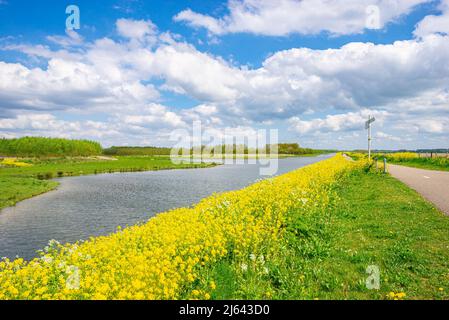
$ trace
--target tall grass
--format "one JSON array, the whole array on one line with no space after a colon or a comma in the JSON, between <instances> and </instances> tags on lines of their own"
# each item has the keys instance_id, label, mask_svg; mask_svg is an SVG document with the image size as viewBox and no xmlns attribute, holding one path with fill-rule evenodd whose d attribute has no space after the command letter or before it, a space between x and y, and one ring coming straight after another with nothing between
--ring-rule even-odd
<instances>
[{"instance_id":1,"label":"tall grass","mask_svg":"<svg viewBox=\"0 0 449 320\"><path fill-rule=\"evenodd\" d=\"M417 157L419 158L414 158L406 160L392 160L391 162L418 167L423 168L431 169L444 170L449 170L449 159L440 157L438 158L421 158Z\"/></svg>"},{"instance_id":2,"label":"tall grass","mask_svg":"<svg viewBox=\"0 0 449 320\"><path fill-rule=\"evenodd\" d=\"M0 156L36 157L72 156L85 156L100 155L102 152L102 148L100 144L94 141L82 140L73 140L58 138L32 137L22 137L24 138L12 139L0 139Z\"/></svg>"},{"instance_id":3,"label":"tall grass","mask_svg":"<svg viewBox=\"0 0 449 320\"><path fill-rule=\"evenodd\" d=\"M394 153L374 153L372 156L373 159L377 159L380 161L384 158L386 158L388 163L393 163L413 167L436 170L442 170L449 171L449 158L441 157L433 157L435 158L421 156L419 153L409 152L396 152ZM367 159L367 153L348 152L350 153L346 153L355 160L362 160Z\"/></svg>"}]
</instances>

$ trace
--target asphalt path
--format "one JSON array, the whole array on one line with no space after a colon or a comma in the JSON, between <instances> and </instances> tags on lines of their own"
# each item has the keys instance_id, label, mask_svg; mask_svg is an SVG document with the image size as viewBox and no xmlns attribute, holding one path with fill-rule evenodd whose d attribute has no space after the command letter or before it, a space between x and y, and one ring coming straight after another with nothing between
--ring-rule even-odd
<instances>
[{"instance_id":1,"label":"asphalt path","mask_svg":"<svg viewBox=\"0 0 449 320\"><path fill-rule=\"evenodd\" d=\"M421 194L425 198L431 202L448 216L449 214L449 172L445 171L428 170L408 167L390 164L388 164L387 167L390 174Z\"/></svg>"}]
</instances>

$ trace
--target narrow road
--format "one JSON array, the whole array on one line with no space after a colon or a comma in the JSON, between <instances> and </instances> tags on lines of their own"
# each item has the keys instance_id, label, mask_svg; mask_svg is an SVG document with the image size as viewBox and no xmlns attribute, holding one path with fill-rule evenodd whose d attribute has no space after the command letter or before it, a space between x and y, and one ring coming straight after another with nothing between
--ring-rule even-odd
<instances>
[{"instance_id":1,"label":"narrow road","mask_svg":"<svg viewBox=\"0 0 449 320\"><path fill-rule=\"evenodd\" d=\"M388 172L394 177L400 180L419 193L446 214L449 215L449 172L443 171L428 170L408 167L390 164L388 164Z\"/></svg>"}]
</instances>

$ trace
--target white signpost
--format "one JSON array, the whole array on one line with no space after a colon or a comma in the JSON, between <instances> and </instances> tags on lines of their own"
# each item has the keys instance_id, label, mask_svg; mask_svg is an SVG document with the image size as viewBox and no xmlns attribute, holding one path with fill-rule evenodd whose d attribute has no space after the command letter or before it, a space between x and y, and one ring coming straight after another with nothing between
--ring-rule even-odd
<instances>
[{"instance_id":1,"label":"white signpost","mask_svg":"<svg viewBox=\"0 0 449 320\"><path fill-rule=\"evenodd\" d=\"M375 120L375 118L370 116L369 115L368 121L365 122L365 129L369 130L368 131L368 159L370 162L371 158L371 125Z\"/></svg>"}]
</instances>

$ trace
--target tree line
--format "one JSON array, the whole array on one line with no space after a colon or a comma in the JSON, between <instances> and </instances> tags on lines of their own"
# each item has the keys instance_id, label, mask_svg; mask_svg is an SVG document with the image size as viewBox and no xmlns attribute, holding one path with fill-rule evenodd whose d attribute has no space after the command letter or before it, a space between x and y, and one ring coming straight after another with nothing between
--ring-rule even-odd
<instances>
[{"instance_id":1,"label":"tree line","mask_svg":"<svg viewBox=\"0 0 449 320\"><path fill-rule=\"evenodd\" d=\"M150 156L153 155L170 155L170 148L162 147L151 147L153 146L145 147L120 147L114 146L109 148L108 148L103 151L105 155L116 156L135 155L133 156L146 155Z\"/></svg>"},{"instance_id":2,"label":"tree line","mask_svg":"<svg viewBox=\"0 0 449 320\"><path fill-rule=\"evenodd\" d=\"M113 146L104 150L98 142L86 140L74 140L59 138L33 137L24 137L15 139L0 138L0 156L35 157L81 156L107 155L112 156L139 156L170 155L172 149L167 147L160 147L148 146L144 147L128 146ZM300 147L298 143L279 143L281 144L271 145L267 144L264 148L251 148L245 145L237 145L199 146L191 148L181 149L178 151L179 155L203 153L219 154L280 154L293 155L316 154L322 153L325 151Z\"/></svg>"},{"instance_id":3,"label":"tree line","mask_svg":"<svg viewBox=\"0 0 449 320\"><path fill-rule=\"evenodd\" d=\"M34 157L46 157L69 156L86 156L101 155L103 150L100 144L97 142L86 140L75 140L59 138L33 137L21 137L23 138L10 139L0 138L0 156Z\"/></svg>"},{"instance_id":4,"label":"tree line","mask_svg":"<svg viewBox=\"0 0 449 320\"><path fill-rule=\"evenodd\" d=\"M178 149L178 155L191 155L200 153L223 154L274 154L300 155L309 154L317 154L322 153L325 151L300 147L298 143L279 143L281 144L271 145L267 144L264 148L251 148L246 145L236 145L238 144L228 145L206 146L205 145L188 148ZM149 156L156 155L171 155L171 148L163 147L154 147L150 146L146 147L118 146L114 146L104 150L104 154L113 156L140 155L145 155Z\"/></svg>"}]
</instances>

